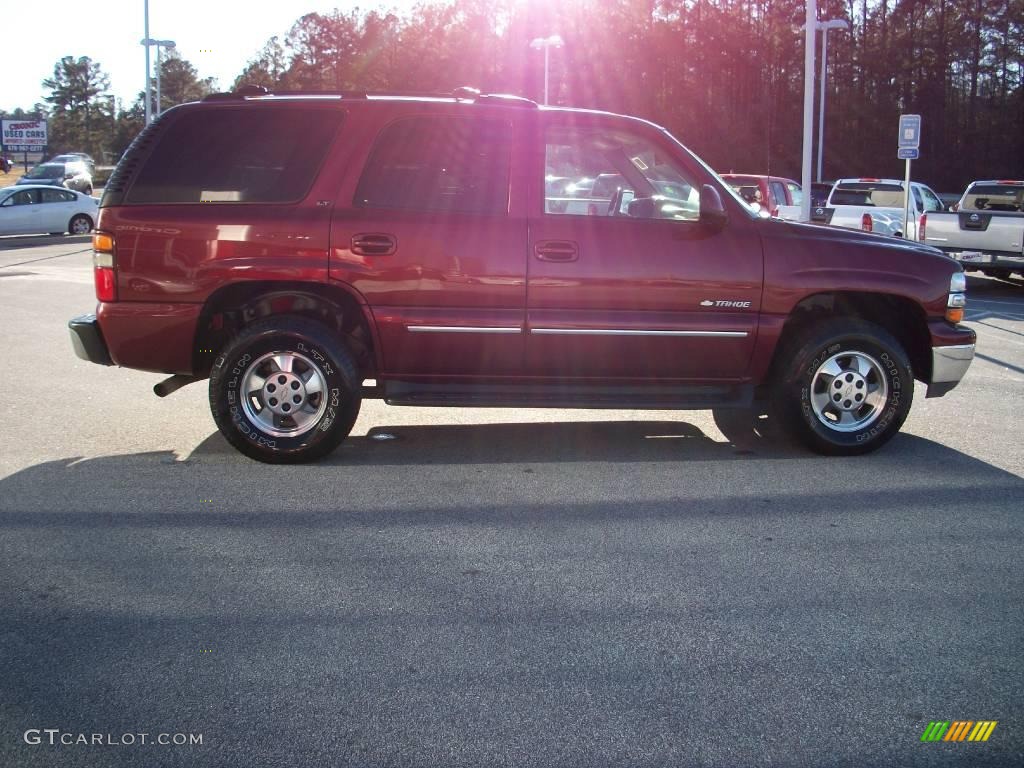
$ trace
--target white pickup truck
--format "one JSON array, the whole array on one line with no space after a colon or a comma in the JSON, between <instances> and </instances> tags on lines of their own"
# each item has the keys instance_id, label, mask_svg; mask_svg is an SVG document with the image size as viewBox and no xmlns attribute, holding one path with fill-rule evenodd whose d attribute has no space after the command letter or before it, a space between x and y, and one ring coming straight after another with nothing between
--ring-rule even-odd
<instances>
[{"instance_id":1,"label":"white pickup truck","mask_svg":"<svg viewBox=\"0 0 1024 768\"><path fill-rule=\"evenodd\" d=\"M973 181L950 213L929 213L921 217L919 229L919 241L939 248L960 262L967 271L980 271L994 277L1008 277L1012 271L1024 275L1024 181L1011 180Z\"/></svg>"},{"instance_id":2,"label":"white pickup truck","mask_svg":"<svg viewBox=\"0 0 1024 768\"><path fill-rule=\"evenodd\" d=\"M904 180L869 178L839 179L833 187L825 205L810 209L812 222L900 237L904 237ZM912 181L908 237L916 239L917 223L921 214L944 211L945 207L936 193L924 184Z\"/></svg>"}]
</instances>

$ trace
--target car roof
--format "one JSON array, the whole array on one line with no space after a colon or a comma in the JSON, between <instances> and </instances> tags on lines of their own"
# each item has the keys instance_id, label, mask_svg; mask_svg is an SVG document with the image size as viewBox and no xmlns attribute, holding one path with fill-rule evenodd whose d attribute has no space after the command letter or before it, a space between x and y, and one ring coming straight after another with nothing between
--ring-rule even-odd
<instances>
[{"instance_id":1,"label":"car roof","mask_svg":"<svg viewBox=\"0 0 1024 768\"><path fill-rule=\"evenodd\" d=\"M525 109L542 113L566 113L623 119L645 124L659 130L665 130L663 126L635 116L601 110L561 106L542 105L530 99L516 95L496 93L482 93L473 88L461 87L450 93L381 92L363 91L285 91L271 92L264 88L252 86L244 86L237 91L211 94L199 102L186 103L165 111L165 115L179 109L192 108L196 105L225 104L275 104L301 102L316 104L331 102L351 106L388 103L450 104L472 104L489 107L501 107L513 109Z\"/></svg>"},{"instance_id":2,"label":"car roof","mask_svg":"<svg viewBox=\"0 0 1024 768\"><path fill-rule=\"evenodd\" d=\"M20 184L8 186L9 187L0 188L0 193L9 190L14 190L23 191L29 189L35 189L58 190L73 193L77 195L82 194L74 190L65 187L61 187L50 184Z\"/></svg>"},{"instance_id":3,"label":"car roof","mask_svg":"<svg viewBox=\"0 0 1024 768\"><path fill-rule=\"evenodd\" d=\"M723 179L745 178L762 180L788 182L793 183L799 186L799 182L789 178L773 175L738 173L731 172L719 174Z\"/></svg>"}]
</instances>

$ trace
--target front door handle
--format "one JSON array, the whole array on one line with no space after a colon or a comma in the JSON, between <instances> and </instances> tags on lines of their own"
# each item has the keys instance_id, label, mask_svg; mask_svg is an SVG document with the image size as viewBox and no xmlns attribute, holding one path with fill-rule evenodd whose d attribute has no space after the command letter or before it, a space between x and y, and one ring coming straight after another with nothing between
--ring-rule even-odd
<instances>
[{"instance_id":1,"label":"front door handle","mask_svg":"<svg viewBox=\"0 0 1024 768\"><path fill-rule=\"evenodd\" d=\"M397 240L393 235L382 233L361 233L353 235L351 242L351 251L355 254L365 256L386 256L394 254L397 249Z\"/></svg>"},{"instance_id":2,"label":"front door handle","mask_svg":"<svg viewBox=\"0 0 1024 768\"><path fill-rule=\"evenodd\" d=\"M578 247L575 242L569 241L542 241L535 244L535 254L537 259L550 262L567 262L576 261L579 257Z\"/></svg>"}]
</instances>

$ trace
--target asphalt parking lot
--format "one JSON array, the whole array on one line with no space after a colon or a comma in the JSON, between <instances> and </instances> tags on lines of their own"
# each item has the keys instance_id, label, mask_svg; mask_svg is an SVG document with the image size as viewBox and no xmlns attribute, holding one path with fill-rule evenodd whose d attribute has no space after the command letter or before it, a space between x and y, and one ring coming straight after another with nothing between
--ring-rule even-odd
<instances>
[{"instance_id":1,"label":"asphalt parking lot","mask_svg":"<svg viewBox=\"0 0 1024 768\"><path fill-rule=\"evenodd\" d=\"M159 400L150 389L162 376L90 365L72 356L65 321L94 307L88 238L0 238L0 316L4 327L3 450L0 454L0 765L735 766L1021 765L1024 760L1024 479L1024 283L970 278L968 323L979 333L979 355L962 385L945 398L926 400L920 385L905 431L881 451L858 459L826 459L716 423L710 413L409 409L367 402L351 438L329 459L314 466L270 467L242 458L217 435L201 383ZM998 720L985 743L921 743L921 733L934 720ZM119 745L26 743L27 730L120 739ZM201 734L202 745L141 744L140 734Z\"/></svg>"}]
</instances>

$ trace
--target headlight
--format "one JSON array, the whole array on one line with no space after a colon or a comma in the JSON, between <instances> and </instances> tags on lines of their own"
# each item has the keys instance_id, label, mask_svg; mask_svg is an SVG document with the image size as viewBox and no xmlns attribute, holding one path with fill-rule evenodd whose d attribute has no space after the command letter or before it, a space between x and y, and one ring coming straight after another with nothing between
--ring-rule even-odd
<instances>
[{"instance_id":1,"label":"headlight","mask_svg":"<svg viewBox=\"0 0 1024 768\"><path fill-rule=\"evenodd\" d=\"M962 322L964 317L964 309L966 305L966 275L962 272L957 272L952 275L950 281L950 291L948 297L945 318L948 322L955 323Z\"/></svg>"}]
</instances>

